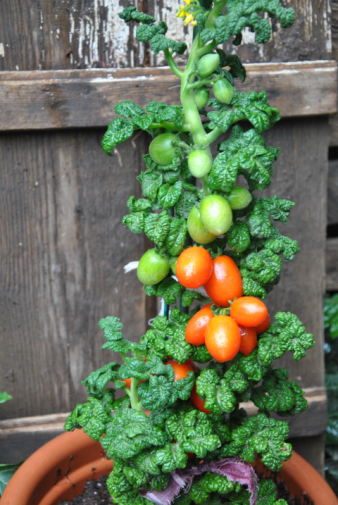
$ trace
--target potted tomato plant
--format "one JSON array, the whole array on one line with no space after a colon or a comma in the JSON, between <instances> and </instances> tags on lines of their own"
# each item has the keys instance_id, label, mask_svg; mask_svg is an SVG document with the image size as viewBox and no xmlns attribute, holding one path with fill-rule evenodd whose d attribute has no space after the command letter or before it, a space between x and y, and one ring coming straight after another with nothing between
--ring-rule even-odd
<instances>
[{"instance_id":1,"label":"potted tomato plant","mask_svg":"<svg viewBox=\"0 0 338 505\"><path fill-rule=\"evenodd\" d=\"M279 111L270 106L265 91L244 93L236 89L234 80L244 81L247 73L238 56L226 54L219 46L229 40L239 46L245 26L255 32L257 43L268 42L271 30L268 17L276 17L284 29L294 22L294 10L281 5L278 0L257 2L215 0L204 7L196 0L186 0L177 15L186 25L191 22L195 29L195 36L185 70L175 65L174 54L184 54L187 44L166 38L167 25L131 6L118 15L127 22L139 23L136 33L139 42L148 42L156 55L163 50L169 66L181 82L181 105L170 105L153 101L144 109L128 100L117 103L114 111L120 116L111 122L103 139L103 148L109 156L118 144L130 138L138 128L152 135L148 154L144 156L145 168L138 177L144 198L130 197L127 203L129 210L122 223L136 234L144 233L155 245L139 259L137 274L147 296L160 296L165 302L164 313L154 319L150 329L135 343L123 338L121 321L116 317L107 317L98 322L107 342L102 347L121 354L123 365L112 362L93 372L83 382L89 394L87 403L77 405L65 424L65 429L71 432L79 428L95 442L100 442L108 460L102 459L101 450L82 433L76 438L85 444L84 455L95 445L97 453L85 463L104 461L115 466L107 479L107 488L118 505L145 505L151 502L162 505L218 504L223 503L285 505L283 498L278 501L274 482L268 479L258 480L252 465L257 454L262 465L276 473L292 455L292 447L286 440L289 434L288 422L270 417L274 412L281 418L298 414L307 409L304 393L295 381L289 381L287 369L273 369L273 361L289 351L299 361L315 343L295 314L278 312L272 322L263 299L279 283L283 261L290 261L299 250L297 241L282 235L272 221L286 222L294 203L286 199L260 197L259 192L269 187L279 149L266 144L262 134L281 118ZM313 468L323 500L316 495L316 505L337 502ZM250 417L239 404L250 400L259 408L258 415ZM214 158L210 146L229 130L230 136L218 145L219 154ZM65 466L69 452L68 447L59 459ZM51 504L58 493L52 491L50 500L40 502ZM298 466L308 469L309 465L298 458ZM123 396L116 399L116 390L122 390ZM83 482L82 472L80 477L69 482ZM5 504L16 504L6 497ZM59 443L52 441L54 452Z\"/></svg>"}]
</instances>

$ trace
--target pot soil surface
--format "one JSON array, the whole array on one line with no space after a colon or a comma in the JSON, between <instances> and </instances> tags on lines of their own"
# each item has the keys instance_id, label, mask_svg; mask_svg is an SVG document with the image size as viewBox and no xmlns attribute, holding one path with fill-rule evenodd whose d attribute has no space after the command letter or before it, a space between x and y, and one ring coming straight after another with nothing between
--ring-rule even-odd
<instances>
[{"instance_id":1,"label":"pot soil surface","mask_svg":"<svg viewBox=\"0 0 338 505\"><path fill-rule=\"evenodd\" d=\"M111 498L107 489L106 484L107 477L103 476L98 480L87 481L82 494L75 497L70 501L61 501L58 505L113 505L114 503ZM292 498L283 481L278 482L275 475L271 476L277 485L278 495L278 499L282 498L290 505L315 505L314 502L309 499L307 495L305 495L301 498ZM152 505L150 501L148 505Z\"/></svg>"}]
</instances>

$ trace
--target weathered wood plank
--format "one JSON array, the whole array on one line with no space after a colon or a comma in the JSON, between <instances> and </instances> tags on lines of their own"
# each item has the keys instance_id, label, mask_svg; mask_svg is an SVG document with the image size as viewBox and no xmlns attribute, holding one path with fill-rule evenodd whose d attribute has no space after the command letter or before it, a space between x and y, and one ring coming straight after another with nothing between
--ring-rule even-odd
<instances>
[{"instance_id":1,"label":"weathered wood plank","mask_svg":"<svg viewBox=\"0 0 338 505\"><path fill-rule=\"evenodd\" d=\"M338 160L334 160L329 162L328 185L328 200L327 221L329 225L336 224L338 225Z\"/></svg>"},{"instance_id":2,"label":"weathered wood plank","mask_svg":"<svg viewBox=\"0 0 338 505\"><path fill-rule=\"evenodd\" d=\"M326 246L326 291L338 291L338 238L327 239Z\"/></svg>"},{"instance_id":3,"label":"weathered wood plank","mask_svg":"<svg viewBox=\"0 0 338 505\"><path fill-rule=\"evenodd\" d=\"M0 104L2 112L0 116L0 130L48 129L55 128L101 126L107 125L116 115L113 111L116 103L127 98L144 107L149 102L153 100L164 101L169 104L179 103L180 81L168 68L148 68L111 71L107 70L100 70L29 72L0 72ZM262 89L266 90L272 106L279 108L283 117L331 114L337 110L337 63L328 61L279 64L247 65L248 75L245 83L237 85L238 89L245 92L253 89L258 91Z\"/></svg>"},{"instance_id":4,"label":"weathered wood plank","mask_svg":"<svg viewBox=\"0 0 338 505\"><path fill-rule=\"evenodd\" d=\"M1 460L8 463L15 462L25 459L47 441L64 432L63 425L67 418L68 412L58 414L11 419L0 421L0 448ZM325 432L326 426L327 399L324 388L309 388L305 390L305 396L308 401L308 410L301 415L290 418L282 418L290 423L290 438L315 436ZM241 408L245 408L249 416L257 414L258 409L251 402L240 404ZM275 419L280 419L277 415Z\"/></svg>"},{"instance_id":5,"label":"weathered wood plank","mask_svg":"<svg viewBox=\"0 0 338 505\"><path fill-rule=\"evenodd\" d=\"M99 350L104 341L97 322L103 317L114 314L123 320L125 336L138 340L146 328L145 295L135 273L123 274L123 265L139 258L144 247L144 236L135 236L121 224L122 216L128 212L126 203L130 195L140 196L140 186L136 178L140 169L144 139L142 135L123 144L114 158L108 157L100 147L103 130L87 130L37 133L29 135L9 133L0 135L1 181L1 225L0 248L1 252L0 325L0 391L6 391L13 396L12 400L0 406L0 418L8 418L68 411L87 396L81 381L92 371L117 358L110 352Z\"/></svg>"},{"instance_id":6,"label":"weathered wood plank","mask_svg":"<svg viewBox=\"0 0 338 505\"><path fill-rule=\"evenodd\" d=\"M156 66L165 64L163 53L156 56L143 44L138 42L135 36L135 26L126 24L118 17L118 13L127 5L134 5L168 24L168 36L191 44L192 30L175 17L177 8L182 2L175 0L147 0L64 0L58 3L47 0L32 3L25 0L1 0L0 5L0 70L35 70L98 67L119 67ZM327 59L331 57L330 0L313 0L309 2L296 0L285 4L295 8L296 20L294 26L286 30L281 30L280 23L272 19L272 33L270 41L264 46L255 43L255 37L247 28L244 32L243 43L240 47L232 45L231 41L225 46L228 53L236 53L246 62L287 61ZM179 59L183 64L187 58L183 56Z\"/></svg>"}]
</instances>

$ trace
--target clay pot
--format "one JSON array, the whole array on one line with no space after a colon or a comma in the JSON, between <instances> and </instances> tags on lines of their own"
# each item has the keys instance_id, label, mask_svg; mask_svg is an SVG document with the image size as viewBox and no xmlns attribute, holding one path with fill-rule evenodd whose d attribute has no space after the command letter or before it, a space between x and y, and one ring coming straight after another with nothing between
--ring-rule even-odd
<instances>
[{"instance_id":1,"label":"clay pot","mask_svg":"<svg viewBox=\"0 0 338 505\"><path fill-rule=\"evenodd\" d=\"M100 444L91 440L82 430L77 430L71 433L65 433L57 437L43 446L30 457L17 471L8 484L1 499L1 505L57 505L62 500L70 500L81 492L87 480L97 479L102 475L108 475L112 469L112 461L107 460ZM317 471L299 455L294 453L291 459L283 464L281 475L291 493L300 497L305 490L315 505L338 505L337 497L329 486Z\"/></svg>"}]
</instances>

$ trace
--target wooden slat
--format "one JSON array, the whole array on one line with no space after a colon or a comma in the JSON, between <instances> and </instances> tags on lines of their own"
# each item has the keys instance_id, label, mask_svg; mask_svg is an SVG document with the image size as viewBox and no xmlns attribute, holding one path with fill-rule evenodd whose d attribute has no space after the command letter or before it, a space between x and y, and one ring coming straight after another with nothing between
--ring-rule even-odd
<instances>
[{"instance_id":1,"label":"wooden slat","mask_svg":"<svg viewBox=\"0 0 338 505\"><path fill-rule=\"evenodd\" d=\"M1 461L7 463L14 462L25 459L42 445L56 436L64 432L63 426L69 413L59 413L50 415L11 419L0 421L0 447ZM308 401L308 410L304 413L294 417L288 418L273 417L284 420L289 421L290 431L290 438L316 436L325 432L326 426L327 399L325 389L321 388L305 388L305 396ZM258 410L251 401L240 405L247 410L249 416L256 415Z\"/></svg>"},{"instance_id":2,"label":"wooden slat","mask_svg":"<svg viewBox=\"0 0 338 505\"><path fill-rule=\"evenodd\" d=\"M332 239L328 239L326 243L326 291L338 291L338 238L334 238Z\"/></svg>"},{"instance_id":3,"label":"wooden slat","mask_svg":"<svg viewBox=\"0 0 338 505\"><path fill-rule=\"evenodd\" d=\"M134 68L132 69L119 69L97 70L0 72L0 130L52 129L57 128L105 126L115 117L113 110L116 103L126 99L132 100L142 106L153 100L163 101L169 104L179 103L179 79L167 68ZM336 100L337 96L337 63L330 61L256 64L247 65L248 76L245 83L237 85L238 89L246 92L250 90L266 90L272 106L279 108L283 117L318 115L323 114L333 114L337 109Z\"/></svg>"}]
</instances>

